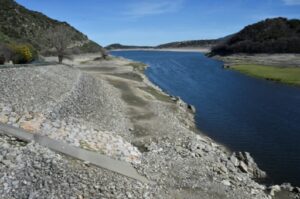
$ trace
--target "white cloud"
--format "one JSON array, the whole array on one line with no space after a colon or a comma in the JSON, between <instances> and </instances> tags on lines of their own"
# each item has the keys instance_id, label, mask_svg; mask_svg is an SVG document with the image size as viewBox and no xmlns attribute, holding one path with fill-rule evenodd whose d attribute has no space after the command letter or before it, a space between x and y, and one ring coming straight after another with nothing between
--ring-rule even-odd
<instances>
[{"instance_id":1,"label":"white cloud","mask_svg":"<svg viewBox=\"0 0 300 199\"><path fill-rule=\"evenodd\" d=\"M170 13L178 11L182 8L183 0L142 0L137 2L129 5L127 10L125 13L126 15L134 17L141 17L151 15L157 15L166 13Z\"/></svg>"},{"instance_id":2,"label":"white cloud","mask_svg":"<svg viewBox=\"0 0 300 199\"><path fill-rule=\"evenodd\" d=\"M300 5L300 0L283 0L283 2L287 5Z\"/></svg>"}]
</instances>

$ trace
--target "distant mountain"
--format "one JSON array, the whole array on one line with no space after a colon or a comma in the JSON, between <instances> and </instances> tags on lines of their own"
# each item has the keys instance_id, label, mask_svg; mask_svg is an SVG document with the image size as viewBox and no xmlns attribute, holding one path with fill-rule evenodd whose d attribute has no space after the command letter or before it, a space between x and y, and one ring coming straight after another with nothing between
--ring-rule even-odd
<instances>
[{"instance_id":1,"label":"distant mountain","mask_svg":"<svg viewBox=\"0 0 300 199\"><path fill-rule=\"evenodd\" d=\"M275 18L271 19L267 19L263 21L247 26L242 30L224 42L216 46L212 50L212 55L224 55L236 53L300 53L300 20L294 19L289 20L285 18Z\"/></svg>"},{"instance_id":2,"label":"distant mountain","mask_svg":"<svg viewBox=\"0 0 300 199\"><path fill-rule=\"evenodd\" d=\"M230 37L231 37L231 35L223 38L207 40L194 40L182 41L172 42L164 44L161 44L157 46L140 46L128 45L116 44L112 44L108 46L107 46L104 48L108 50L125 49L140 49L142 48L147 49L152 48L156 49L167 48L210 48L222 42Z\"/></svg>"},{"instance_id":3,"label":"distant mountain","mask_svg":"<svg viewBox=\"0 0 300 199\"><path fill-rule=\"evenodd\" d=\"M71 30L73 34L73 44L72 46L76 47L83 52L94 52L101 51L102 47L96 43L88 39L88 37L71 26L67 23L58 21L50 18L39 12L31 11L20 5L13 0L0 0L0 42L26 42L32 44L36 49L40 50L44 50L48 48L48 45L45 41L44 43L36 38L43 37L43 33L50 27L54 27L60 25L67 29Z\"/></svg>"},{"instance_id":4,"label":"distant mountain","mask_svg":"<svg viewBox=\"0 0 300 199\"><path fill-rule=\"evenodd\" d=\"M210 40L196 40L182 41L174 42L163 44L160 45L155 48L210 48L216 45L219 41L218 39L212 39Z\"/></svg>"},{"instance_id":5,"label":"distant mountain","mask_svg":"<svg viewBox=\"0 0 300 199\"><path fill-rule=\"evenodd\" d=\"M116 44L112 44L107 46L106 45L105 49L110 50L126 49L141 49L141 48L145 49L149 48L153 48L155 47L147 46L140 46L128 45Z\"/></svg>"}]
</instances>

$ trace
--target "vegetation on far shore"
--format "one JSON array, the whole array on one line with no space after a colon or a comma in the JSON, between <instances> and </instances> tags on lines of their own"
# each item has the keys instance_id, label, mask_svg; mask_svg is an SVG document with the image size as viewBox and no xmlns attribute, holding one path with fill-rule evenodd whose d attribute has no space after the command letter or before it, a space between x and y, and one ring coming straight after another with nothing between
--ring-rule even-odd
<instances>
[{"instance_id":1,"label":"vegetation on far shore","mask_svg":"<svg viewBox=\"0 0 300 199\"><path fill-rule=\"evenodd\" d=\"M211 55L225 55L239 53L300 53L300 19L288 19L280 17L279 18L267 19L251 25L247 26L239 32L231 36L219 44L215 46L212 50Z\"/></svg>"},{"instance_id":2,"label":"vegetation on far shore","mask_svg":"<svg viewBox=\"0 0 300 199\"><path fill-rule=\"evenodd\" d=\"M229 67L232 69L248 75L272 81L275 81L288 84L296 85L300 86L300 68L298 67L283 67L269 66L250 64L240 64L238 65L234 65Z\"/></svg>"},{"instance_id":3,"label":"vegetation on far shore","mask_svg":"<svg viewBox=\"0 0 300 199\"><path fill-rule=\"evenodd\" d=\"M161 44L156 46L140 46L132 45L112 44L105 47L106 50L111 50L130 49L153 49L172 48L209 48L213 47L222 42L229 37L231 37L231 35L228 35L230 36L219 38L219 39L195 40L179 41Z\"/></svg>"}]
</instances>

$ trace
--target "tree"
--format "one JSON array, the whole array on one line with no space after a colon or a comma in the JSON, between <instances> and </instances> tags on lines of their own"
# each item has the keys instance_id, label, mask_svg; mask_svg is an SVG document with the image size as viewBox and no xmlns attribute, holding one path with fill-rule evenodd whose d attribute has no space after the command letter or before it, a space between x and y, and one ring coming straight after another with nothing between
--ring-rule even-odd
<instances>
[{"instance_id":1,"label":"tree","mask_svg":"<svg viewBox=\"0 0 300 199\"><path fill-rule=\"evenodd\" d=\"M74 35L74 33L69 29L61 25L59 25L53 28L48 28L50 29L46 30L45 37L44 37L49 44L50 48L52 48L55 50L58 57L59 64L60 63L62 63L63 59L66 58L68 46L69 48L72 43L72 39Z\"/></svg>"},{"instance_id":2,"label":"tree","mask_svg":"<svg viewBox=\"0 0 300 199\"><path fill-rule=\"evenodd\" d=\"M8 62L11 56L11 51L6 44L4 44L0 43L0 65L3 65L7 60Z\"/></svg>"},{"instance_id":3,"label":"tree","mask_svg":"<svg viewBox=\"0 0 300 199\"><path fill-rule=\"evenodd\" d=\"M103 59L107 59L109 55L107 51L103 48L102 49L101 47L100 52L102 55Z\"/></svg>"}]
</instances>

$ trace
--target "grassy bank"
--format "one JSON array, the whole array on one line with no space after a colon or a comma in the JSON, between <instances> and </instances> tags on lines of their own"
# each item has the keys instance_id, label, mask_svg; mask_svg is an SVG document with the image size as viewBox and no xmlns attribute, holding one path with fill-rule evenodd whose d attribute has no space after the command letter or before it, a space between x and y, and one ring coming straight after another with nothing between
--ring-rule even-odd
<instances>
[{"instance_id":1,"label":"grassy bank","mask_svg":"<svg viewBox=\"0 0 300 199\"><path fill-rule=\"evenodd\" d=\"M296 85L300 86L300 68L292 67L282 67L266 66L262 65L246 64L238 64L240 65L236 65L230 66L231 69L236 70L242 73L252 76L265 79L267 80L276 81L289 84Z\"/></svg>"}]
</instances>

